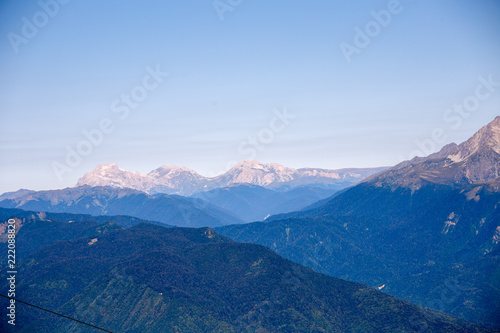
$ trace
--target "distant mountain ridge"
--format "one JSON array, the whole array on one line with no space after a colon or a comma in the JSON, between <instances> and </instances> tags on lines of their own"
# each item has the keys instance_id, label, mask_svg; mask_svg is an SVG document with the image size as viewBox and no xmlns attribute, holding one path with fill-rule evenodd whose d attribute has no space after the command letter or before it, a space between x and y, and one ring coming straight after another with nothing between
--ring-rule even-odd
<instances>
[{"instance_id":1,"label":"distant mountain ridge","mask_svg":"<svg viewBox=\"0 0 500 333\"><path fill-rule=\"evenodd\" d=\"M35 193L36 191L24 189L19 189L19 190L11 192L7 192L0 195L0 201L8 199L15 199L23 196L28 194Z\"/></svg>"},{"instance_id":2,"label":"distant mountain ridge","mask_svg":"<svg viewBox=\"0 0 500 333\"><path fill-rule=\"evenodd\" d=\"M87 185L92 186L109 186L134 189L146 192L151 194L160 193L186 195L191 195L198 192L240 184L254 185L272 189L289 189L301 186L334 187L346 187L355 183L370 175L385 169L385 167L375 168L355 168L332 170L308 168L296 169L286 167L276 163L265 164L252 160L240 162L225 173L213 178L205 177L186 167L172 166L162 166L146 174L133 171L127 171L118 167L115 162L97 166L93 171L87 173L77 181L77 186Z\"/></svg>"},{"instance_id":3,"label":"distant mountain ridge","mask_svg":"<svg viewBox=\"0 0 500 333\"><path fill-rule=\"evenodd\" d=\"M160 194L154 196L137 190L126 188L119 188L108 186L81 186L65 189L33 192L20 196L16 196L12 199L7 199L0 201L0 207L57 213L89 214L94 216L103 215L126 215L142 219L161 222L169 225L189 227L216 226L238 223L242 223L242 221L228 212L206 202L199 203L194 199L174 195Z\"/></svg>"},{"instance_id":4,"label":"distant mountain ridge","mask_svg":"<svg viewBox=\"0 0 500 333\"><path fill-rule=\"evenodd\" d=\"M20 220L21 224L27 222L55 222L66 221L77 222L94 221L98 223L103 223L112 222L122 227L128 228L137 224L142 223L156 224L168 227L169 225L160 222L152 221L124 215L105 215L95 216L87 214L55 213L40 211L32 211L13 208L4 208L0 207L0 220L5 222L0 223L0 226L5 226L6 221L11 218L16 218ZM0 230L0 239L5 235L6 230Z\"/></svg>"}]
</instances>

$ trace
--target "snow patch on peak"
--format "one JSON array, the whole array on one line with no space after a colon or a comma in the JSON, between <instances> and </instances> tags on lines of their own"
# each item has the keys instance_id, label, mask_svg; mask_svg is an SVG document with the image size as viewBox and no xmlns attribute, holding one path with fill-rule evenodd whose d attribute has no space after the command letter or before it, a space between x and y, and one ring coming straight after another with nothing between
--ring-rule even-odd
<instances>
[{"instance_id":1,"label":"snow patch on peak","mask_svg":"<svg viewBox=\"0 0 500 333\"><path fill-rule=\"evenodd\" d=\"M97 166L95 169L98 170L106 171L111 170L115 170L126 171L122 169L115 163L113 162L110 163L102 164Z\"/></svg>"},{"instance_id":2,"label":"snow patch on peak","mask_svg":"<svg viewBox=\"0 0 500 333\"><path fill-rule=\"evenodd\" d=\"M157 170L163 170L174 171L178 170L187 171L192 171L192 170L184 166L177 166L167 165L163 165L156 169Z\"/></svg>"},{"instance_id":3,"label":"snow patch on peak","mask_svg":"<svg viewBox=\"0 0 500 333\"><path fill-rule=\"evenodd\" d=\"M245 167L260 166L264 164L256 160L244 160L239 162L233 167Z\"/></svg>"},{"instance_id":4,"label":"snow patch on peak","mask_svg":"<svg viewBox=\"0 0 500 333\"><path fill-rule=\"evenodd\" d=\"M237 184L249 184L261 186L266 186L276 182L284 182L292 180L294 175L297 173L297 170L291 168L287 168L279 164L275 163L266 164L253 160L247 160L238 163L226 173L215 178L220 182L228 185Z\"/></svg>"},{"instance_id":5,"label":"snow patch on peak","mask_svg":"<svg viewBox=\"0 0 500 333\"><path fill-rule=\"evenodd\" d=\"M340 179L341 178L339 172L332 170L316 169L312 169L307 168L303 169L299 169L300 174L307 177L325 177L329 178ZM351 176L356 177L356 178L360 176L359 174L355 175L349 172L348 172L344 175L347 176Z\"/></svg>"},{"instance_id":6,"label":"snow patch on peak","mask_svg":"<svg viewBox=\"0 0 500 333\"><path fill-rule=\"evenodd\" d=\"M495 151L496 153L500 154L500 116L497 116L494 120L482 128L477 132L468 140L464 142L457 147L456 151L447 157L455 163L463 161L484 147L488 147Z\"/></svg>"},{"instance_id":7,"label":"snow patch on peak","mask_svg":"<svg viewBox=\"0 0 500 333\"><path fill-rule=\"evenodd\" d=\"M234 170L248 169L252 169L265 170L268 165L255 160L245 160L238 163L232 167L229 171Z\"/></svg>"},{"instance_id":8,"label":"snow patch on peak","mask_svg":"<svg viewBox=\"0 0 500 333\"><path fill-rule=\"evenodd\" d=\"M181 174L190 174L201 177L200 175L199 175L194 171L186 167L182 166L176 166L164 165L148 173L148 176L155 177L153 178L166 177L170 177L177 176Z\"/></svg>"}]
</instances>

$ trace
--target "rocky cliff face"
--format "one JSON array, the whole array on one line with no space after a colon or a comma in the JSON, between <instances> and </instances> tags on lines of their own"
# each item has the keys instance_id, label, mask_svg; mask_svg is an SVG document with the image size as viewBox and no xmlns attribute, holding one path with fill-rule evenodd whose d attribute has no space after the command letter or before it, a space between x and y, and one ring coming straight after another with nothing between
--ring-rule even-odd
<instances>
[{"instance_id":1,"label":"rocky cliff face","mask_svg":"<svg viewBox=\"0 0 500 333\"><path fill-rule=\"evenodd\" d=\"M450 144L442 148L440 152L424 157L417 157L409 161L405 161L382 173L364 180L381 185L385 183L396 187L401 186L416 189L420 188L424 182L451 185L464 185L479 182L489 182L493 184L498 183L500 175L500 116L482 128L468 140L459 145Z\"/></svg>"}]
</instances>

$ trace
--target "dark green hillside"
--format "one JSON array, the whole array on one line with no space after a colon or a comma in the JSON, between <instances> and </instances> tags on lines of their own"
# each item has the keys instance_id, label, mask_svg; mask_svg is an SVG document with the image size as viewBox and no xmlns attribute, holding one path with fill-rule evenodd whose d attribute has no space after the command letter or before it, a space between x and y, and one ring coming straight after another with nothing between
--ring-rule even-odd
<instances>
[{"instance_id":1,"label":"dark green hillside","mask_svg":"<svg viewBox=\"0 0 500 333\"><path fill-rule=\"evenodd\" d=\"M363 183L340 194L322 206L308 211L291 214L281 220L237 226L229 226L216 229L220 233L240 242L250 242L265 245L287 258L326 274L367 284L373 287L383 287L383 291L415 303L441 310L467 320L499 328L500 297L499 260L500 193L492 189L490 184L477 184L456 189L448 186L428 183L417 191L402 187L394 188L367 183ZM442 295L453 291L453 296L446 295L443 302ZM447 287L458 283L459 287Z\"/></svg>"},{"instance_id":2,"label":"dark green hillside","mask_svg":"<svg viewBox=\"0 0 500 333\"><path fill-rule=\"evenodd\" d=\"M43 248L19 263L18 293L22 299L92 323L116 332L416 332L485 332L446 315L427 311L362 285L326 276L288 261L266 248L258 245L237 243L219 235L209 228L196 229L168 228L147 224L142 224L129 228L103 234L92 242L89 237L57 242ZM19 305L16 332L92 332L72 322ZM4 326L2 331L11 332L9 328ZM0 306L6 305L3 299Z\"/></svg>"},{"instance_id":3,"label":"dark green hillside","mask_svg":"<svg viewBox=\"0 0 500 333\"><path fill-rule=\"evenodd\" d=\"M162 224L159 222L152 222L128 216L93 216L84 214L53 213L26 211L19 209L10 209L0 208L0 221L2 222L0 230L0 244L7 242L7 236L5 226L8 220L12 218L16 219L16 228L17 232L16 241L16 258L21 259L33 253L38 249L57 241L76 239L74 238L97 236L109 232L141 223ZM7 257L4 256L0 258L1 267L6 263Z\"/></svg>"},{"instance_id":4,"label":"dark green hillside","mask_svg":"<svg viewBox=\"0 0 500 333\"><path fill-rule=\"evenodd\" d=\"M31 211L19 209L1 208L0 206L0 221L5 221L11 218L17 218L23 221L24 223L37 221L58 222L78 222L93 221L98 223L113 222L125 228L141 223L160 224L164 226L170 226L164 223L152 221L124 215L110 215L112 216L101 215L95 216L87 214L56 213L41 211Z\"/></svg>"}]
</instances>

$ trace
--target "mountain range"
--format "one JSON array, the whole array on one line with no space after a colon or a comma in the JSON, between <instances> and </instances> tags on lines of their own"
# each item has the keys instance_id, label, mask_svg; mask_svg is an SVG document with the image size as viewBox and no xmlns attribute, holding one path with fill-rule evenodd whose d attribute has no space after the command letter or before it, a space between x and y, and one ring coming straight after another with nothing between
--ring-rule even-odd
<instances>
[{"instance_id":1,"label":"mountain range","mask_svg":"<svg viewBox=\"0 0 500 333\"><path fill-rule=\"evenodd\" d=\"M270 217L263 222L217 228L217 232L239 241L265 245L287 258L329 275L364 283L411 302L446 312L468 321L491 327L500 328L500 211L500 134L500 117L496 117L492 122L481 129L468 140L459 145L453 144L446 146L439 152L426 157L417 157L374 175L322 202L302 211Z\"/></svg>"},{"instance_id":2,"label":"mountain range","mask_svg":"<svg viewBox=\"0 0 500 333\"><path fill-rule=\"evenodd\" d=\"M253 160L241 161L225 173L213 178L205 177L186 167L172 166L162 166L146 174L127 171L120 168L114 162L98 166L92 171L87 173L77 181L77 186L109 186L134 189L152 194L160 193L184 195L192 195L197 192L212 190L216 188L222 188L240 184L254 185L277 190L287 190L303 186L328 188L338 190L357 182L364 178L386 168L367 168L363 169L357 168L333 170L306 168L296 169L286 167L276 163L265 164Z\"/></svg>"},{"instance_id":3,"label":"mountain range","mask_svg":"<svg viewBox=\"0 0 500 333\"><path fill-rule=\"evenodd\" d=\"M262 220L271 215L296 211L334 194L336 190L314 187L298 187L288 191L277 191L258 186L248 185L238 185L196 193L190 197L162 194L152 195L136 190L106 186L100 186L92 187L85 185L78 187L46 191L24 191L6 193L0 197L0 207L60 213L90 214L95 216L104 215L128 215L152 221L157 221L172 225L188 227L199 226L217 226Z\"/></svg>"},{"instance_id":4,"label":"mountain range","mask_svg":"<svg viewBox=\"0 0 500 333\"><path fill-rule=\"evenodd\" d=\"M297 170L276 164L264 164L254 161L243 161L221 176L214 178L205 178L186 168L166 166L158 168L147 175L123 170L113 163L100 166L80 179L76 187L58 190L34 191L24 189L0 195L0 207L42 211L57 213L70 213L98 215L127 215L143 219L162 222L166 224L185 227L218 226L261 220L271 215L296 211L327 197L359 180L385 168L328 170L318 169L301 169ZM190 197L167 193L191 193Z\"/></svg>"},{"instance_id":5,"label":"mountain range","mask_svg":"<svg viewBox=\"0 0 500 333\"><path fill-rule=\"evenodd\" d=\"M238 243L219 235L210 228L171 228L143 223L125 229L113 223L48 221L35 219L19 226L17 240L20 250L16 290L19 298L42 307L114 332L415 332L494 332L464 322L444 314L419 307L360 284L326 276L285 259L263 246ZM0 322L1 332L94 332L95 330L64 318L18 303L15 329L4 320ZM62 227L66 236L62 241L54 231ZM36 243L45 235L49 244ZM6 307L8 300L1 298L0 306ZM30 247L34 240L38 247ZM1 292L6 292L4 283Z\"/></svg>"},{"instance_id":6,"label":"mountain range","mask_svg":"<svg viewBox=\"0 0 500 333\"><path fill-rule=\"evenodd\" d=\"M168 225L189 227L218 226L244 222L230 213L207 202L198 202L196 199L164 194L152 195L132 189L106 186L102 187L79 186L60 190L55 190L32 192L21 196L13 195L14 198L0 201L0 207L7 208L14 208L26 210L59 213L88 214L96 216L103 215L127 215L146 220L162 222Z\"/></svg>"},{"instance_id":7,"label":"mountain range","mask_svg":"<svg viewBox=\"0 0 500 333\"><path fill-rule=\"evenodd\" d=\"M17 237L21 262L20 291L36 303L117 331L138 332L158 331L299 332L492 332L500 328L500 118L496 118L459 146L453 143L426 157L416 157L390 168L332 170L287 168L280 165L243 161L219 177L206 178L187 168L163 166L147 174L122 170L114 163L99 166L80 179L76 187L49 191L22 190L0 195L1 218L16 217L19 230ZM22 331L80 331L76 325L62 320L51 320L28 309L22 319ZM181 227L205 227L200 229L170 228L158 224Z\"/></svg>"}]
</instances>

